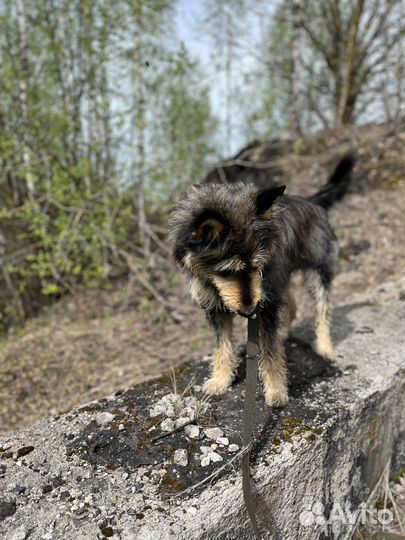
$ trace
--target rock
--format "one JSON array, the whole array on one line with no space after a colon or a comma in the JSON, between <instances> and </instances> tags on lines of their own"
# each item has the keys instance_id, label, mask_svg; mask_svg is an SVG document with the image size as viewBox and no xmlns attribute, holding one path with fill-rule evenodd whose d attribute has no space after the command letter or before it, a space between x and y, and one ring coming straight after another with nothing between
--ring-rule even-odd
<instances>
[{"instance_id":1,"label":"rock","mask_svg":"<svg viewBox=\"0 0 405 540\"><path fill-rule=\"evenodd\" d=\"M189 417L182 417L175 420L174 424L174 428L177 429L190 423L190 421L191 421Z\"/></svg>"},{"instance_id":2,"label":"rock","mask_svg":"<svg viewBox=\"0 0 405 540\"><path fill-rule=\"evenodd\" d=\"M189 418L190 421L194 421L196 417L196 412L192 407L188 406L181 411L181 416L183 416Z\"/></svg>"},{"instance_id":3,"label":"rock","mask_svg":"<svg viewBox=\"0 0 405 540\"><path fill-rule=\"evenodd\" d=\"M195 516L198 512L197 508L193 507L192 505L191 507L189 507L187 511L188 511L188 513L194 516Z\"/></svg>"},{"instance_id":4,"label":"rock","mask_svg":"<svg viewBox=\"0 0 405 540\"><path fill-rule=\"evenodd\" d=\"M188 457L188 453L186 449L177 449L174 453L173 462L177 465L181 465L179 466L186 467L188 464L189 459Z\"/></svg>"},{"instance_id":5,"label":"rock","mask_svg":"<svg viewBox=\"0 0 405 540\"><path fill-rule=\"evenodd\" d=\"M212 462L216 462L223 461L223 459L221 455L213 451L209 453L208 456Z\"/></svg>"},{"instance_id":6,"label":"rock","mask_svg":"<svg viewBox=\"0 0 405 540\"><path fill-rule=\"evenodd\" d=\"M180 323L184 321L185 317L183 314L179 312L174 311L170 313L175 323L179 324Z\"/></svg>"},{"instance_id":7,"label":"rock","mask_svg":"<svg viewBox=\"0 0 405 540\"><path fill-rule=\"evenodd\" d=\"M204 467L212 463L218 462L223 460L222 456L214 451L211 447L203 446L201 446L200 449L202 453L201 458L201 465Z\"/></svg>"},{"instance_id":8,"label":"rock","mask_svg":"<svg viewBox=\"0 0 405 540\"><path fill-rule=\"evenodd\" d=\"M164 420L160 425L161 430L165 432L170 432L174 430L175 426L175 424L173 420L168 418Z\"/></svg>"},{"instance_id":9,"label":"rock","mask_svg":"<svg viewBox=\"0 0 405 540\"><path fill-rule=\"evenodd\" d=\"M149 410L150 417L154 418L154 417L165 414L166 409L164 405L160 404L156 404Z\"/></svg>"},{"instance_id":10,"label":"rock","mask_svg":"<svg viewBox=\"0 0 405 540\"><path fill-rule=\"evenodd\" d=\"M223 432L220 428L216 427L214 428L208 428L204 430L204 433L206 436L208 438L215 441L219 438L223 437L224 433Z\"/></svg>"},{"instance_id":11,"label":"rock","mask_svg":"<svg viewBox=\"0 0 405 540\"><path fill-rule=\"evenodd\" d=\"M187 436L188 437L192 439L198 439L200 436L200 429L198 426L194 425L189 425L185 427L184 431Z\"/></svg>"},{"instance_id":12,"label":"rock","mask_svg":"<svg viewBox=\"0 0 405 540\"><path fill-rule=\"evenodd\" d=\"M216 441L217 443L224 446L228 446L229 444L229 439L226 437L220 437L216 439Z\"/></svg>"},{"instance_id":13,"label":"rock","mask_svg":"<svg viewBox=\"0 0 405 540\"><path fill-rule=\"evenodd\" d=\"M96 416L96 422L99 427L103 427L108 424L112 422L115 418L116 417L112 414L108 412L102 412Z\"/></svg>"},{"instance_id":14,"label":"rock","mask_svg":"<svg viewBox=\"0 0 405 540\"><path fill-rule=\"evenodd\" d=\"M239 447L237 444L230 444L228 448L228 450L230 453L234 453L238 452L240 448Z\"/></svg>"}]
</instances>

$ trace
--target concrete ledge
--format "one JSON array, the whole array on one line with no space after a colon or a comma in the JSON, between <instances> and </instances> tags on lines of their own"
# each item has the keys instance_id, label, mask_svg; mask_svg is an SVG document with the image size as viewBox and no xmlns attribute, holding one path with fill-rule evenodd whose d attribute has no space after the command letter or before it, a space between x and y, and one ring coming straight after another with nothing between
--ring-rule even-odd
<instances>
[{"instance_id":1,"label":"concrete ledge","mask_svg":"<svg viewBox=\"0 0 405 540\"><path fill-rule=\"evenodd\" d=\"M135 387L25 430L0 438L0 537L9 540L88 540L108 538L125 540L206 539L236 540L253 538L243 503L237 448L240 444L243 380L243 365L235 385L225 397L204 404L199 387L209 371L207 359L181 367L176 374L177 393L190 388L171 408L169 394L173 392L173 383L168 376ZM391 457L397 460L393 467L405 464L405 380L403 305L398 285L388 285L357 302L336 309L334 327L338 358L333 366L329 365L306 345L307 333L299 328L288 344L291 404L283 410L270 410L264 405L261 392L257 399L256 442L253 452L253 474L259 522L265 539L307 540L343 538L349 527L339 521L331 525L302 523L302 512L321 501L328 513L335 502L355 508L365 500ZM189 421L201 430L179 428L180 423ZM162 426L168 428L179 427L177 431L169 435L161 430ZM223 432L208 431L214 427Z\"/></svg>"}]
</instances>

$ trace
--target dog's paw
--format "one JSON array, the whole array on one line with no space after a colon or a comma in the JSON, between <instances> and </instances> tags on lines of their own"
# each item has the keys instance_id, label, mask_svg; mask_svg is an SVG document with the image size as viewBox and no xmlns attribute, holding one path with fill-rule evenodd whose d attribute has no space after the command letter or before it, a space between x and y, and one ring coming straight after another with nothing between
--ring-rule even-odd
<instances>
[{"instance_id":1,"label":"dog's paw","mask_svg":"<svg viewBox=\"0 0 405 540\"><path fill-rule=\"evenodd\" d=\"M206 381L203 387L204 392L209 395L220 395L225 394L228 389L230 385L230 379L222 379L213 377Z\"/></svg>"},{"instance_id":2,"label":"dog's paw","mask_svg":"<svg viewBox=\"0 0 405 540\"><path fill-rule=\"evenodd\" d=\"M289 401L288 390L283 388L276 391L273 389L267 389L265 392L265 398L266 404L272 407L283 407L287 405Z\"/></svg>"},{"instance_id":3,"label":"dog's paw","mask_svg":"<svg viewBox=\"0 0 405 540\"><path fill-rule=\"evenodd\" d=\"M333 346L331 342L327 342L323 341L324 342L317 342L314 347L315 352L319 355L331 361L334 361L336 357L336 354Z\"/></svg>"}]
</instances>

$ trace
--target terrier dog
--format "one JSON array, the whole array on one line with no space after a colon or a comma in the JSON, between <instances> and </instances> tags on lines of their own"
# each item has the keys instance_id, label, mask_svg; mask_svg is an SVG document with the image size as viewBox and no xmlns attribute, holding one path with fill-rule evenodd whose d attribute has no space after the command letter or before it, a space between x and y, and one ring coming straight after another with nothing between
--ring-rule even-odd
<instances>
[{"instance_id":1,"label":"terrier dog","mask_svg":"<svg viewBox=\"0 0 405 540\"><path fill-rule=\"evenodd\" d=\"M305 281L316 305L316 336L315 349L321 356L334 359L334 350L330 334L330 291L338 249L336 237L327 219L327 210L343 197L350 182L351 173L355 160L353 154L348 154L340 162L326 185L308 199L284 194L285 186L259 190L252 184L209 185L189 188L184 197L172 211L169 219L170 235L175 259L190 278L191 294L205 312L210 324L216 332L217 348L214 358L211 377L205 384L204 389L210 395L224 394L234 379L237 357L232 335L233 317L238 314L249 318L255 312L259 313L260 343L260 373L263 381L266 401L269 406L284 406L288 403L287 376L284 343L288 335L290 324L295 314L295 305L289 290L289 284L292 273L298 270L304 273Z\"/></svg>"}]
</instances>

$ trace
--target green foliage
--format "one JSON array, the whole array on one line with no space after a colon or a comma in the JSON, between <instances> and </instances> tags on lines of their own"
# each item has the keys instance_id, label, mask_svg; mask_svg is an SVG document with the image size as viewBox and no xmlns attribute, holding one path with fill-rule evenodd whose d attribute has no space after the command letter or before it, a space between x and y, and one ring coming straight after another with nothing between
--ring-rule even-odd
<instances>
[{"instance_id":1,"label":"green foliage","mask_svg":"<svg viewBox=\"0 0 405 540\"><path fill-rule=\"evenodd\" d=\"M212 115L208 91L207 87L201 84L202 75L194 62L190 58L183 45L179 50L171 55L168 60L166 69L162 72L159 82L160 93L156 96L160 103L159 114L155 117L152 139L152 147L161 149L160 159L164 161L164 167L153 174L152 186L159 185L159 197L154 196L154 201L159 200L175 199L187 184L195 182L202 177L208 158L214 156L214 134L216 126L216 122Z\"/></svg>"},{"instance_id":2,"label":"green foliage","mask_svg":"<svg viewBox=\"0 0 405 540\"><path fill-rule=\"evenodd\" d=\"M136 216L140 185L143 184L148 221L159 219L171 197L188 182L197 180L212 149L213 122L207 88L202 85L197 65L190 60L186 50L172 42L174 0L127 1L85 0L76 3L65 0L22 0L18 4L5 0L0 8L0 265L0 324L5 326L23 318L51 299L73 290L80 282L92 287L108 286L112 276L128 271L127 253L136 253L138 234ZM132 180L137 173L132 164L139 162L139 148L132 141L144 138L142 182ZM140 104L134 87L141 81L143 98Z\"/></svg>"}]
</instances>

